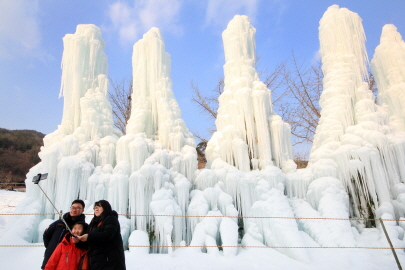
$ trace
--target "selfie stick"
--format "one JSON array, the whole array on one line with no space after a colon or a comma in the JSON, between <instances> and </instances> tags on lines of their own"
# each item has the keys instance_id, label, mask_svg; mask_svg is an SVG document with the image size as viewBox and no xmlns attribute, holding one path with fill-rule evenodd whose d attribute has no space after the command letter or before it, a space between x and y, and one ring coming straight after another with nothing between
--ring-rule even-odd
<instances>
[{"instance_id":1,"label":"selfie stick","mask_svg":"<svg viewBox=\"0 0 405 270\"><path fill-rule=\"evenodd\" d=\"M56 211L57 212L58 212L57 208L55 206L47 195L44 191L39 184L39 181L47 179L48 173L44 174L39 174L33 178L32 182L35 184L39 185L38 186L44 194L48 200L52 205ZM66 226L66 227L68 230L72 235L72 236L76 237L78 236L74 235L68 225L64 219L61 210L61 219Z\"/></svg>"}]
</instances>

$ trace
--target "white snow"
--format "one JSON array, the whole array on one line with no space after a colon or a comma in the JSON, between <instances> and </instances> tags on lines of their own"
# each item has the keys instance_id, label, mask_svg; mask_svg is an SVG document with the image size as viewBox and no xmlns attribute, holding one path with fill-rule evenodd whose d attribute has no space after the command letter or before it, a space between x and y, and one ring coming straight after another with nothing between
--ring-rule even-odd
<instances>
[{"instance_id":1,"label":"white snow","mask_svg":"<svg viewBox=\"0 0 405 270\"><path fill-rule=\"evenodd\" d=\"M149 248L141 247L131 247L125 252L127 269L153 270L164 269L180 270L193 269L199 270L206 269L222 270L227 269L266 269L270 268L275 269L330 269L334 270L349 269L397 269L396 264L390 250L338 249L310 249L306 251L310 259L310 263L305 263L292 259L273 249L259 248L237 248L237 256L229 255L229 251L220 251L215 255L198 252L192 248L185 247L176 249L171 256L167 254L149 254ZM27 247L0 247L1 266L10 270L39 268L42 262L45 249L41 243L33 243L22 240L18 235L11 235L10 239L0 238L0 245L23 245ZM3 216L13 212L18 201L22 201L27 194L18 192L0 190L0 219L3 226L12 221L12 216ZM376 228L372 229L365 229L357 237L358 246L372 246L379 247L383 246L380 230ZM129 239L129 246L142 246L149 245L148 235L143 231L133 231ZM232 230L232 220L223 219L221 227L230 235L225 237L227 244L232 245L235 240ZM317 246L311 238L302 237L306 246ZM401 265L405 265L405 255L401 251L398 255ZM389 223L385 222L386 227L392 234ZM250 245L260 246L251 240ZM0 236L4 235L0 226ZM47 218L44 222L51 222ZM236 250L232 249L232 255Z\"/></svg>"}]
</instances>

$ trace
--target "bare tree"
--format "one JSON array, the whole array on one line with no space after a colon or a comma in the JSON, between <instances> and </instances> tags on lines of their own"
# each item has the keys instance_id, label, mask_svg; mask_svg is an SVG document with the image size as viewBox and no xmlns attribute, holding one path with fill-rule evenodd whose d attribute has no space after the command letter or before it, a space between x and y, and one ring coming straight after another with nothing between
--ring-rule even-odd
<instances>
[{"instance_id":1,"label":"bare tree","mask_svg":"<svg viewBox=\"0 0 405 270\"><path fill-rule=\"evenodd\" d=\"M124 79L119 82L113 81L110 77L110 85L112 86L112 90L108 94L111 103L115 126L124 134L126 134L126 126L131 114L131 108L132 102L131 98L132 90L132 80Z\"/></svg>"},{"instance_id":2,"label":"bare tree","mask_svg":"<svg viewBox=\"0 0 405 270\"><path fill-rule=\"evenodd\" d=\"M277 112L282 116L283 120L290 124L293 138L293 144L296 145L308 143L311 144L319 120L320 114L319 100L323 87L322 81L323 75L320 62L312 66L308 66L303 63L299 63L293 52L291 59L285 67L284 72L284 77L282 85L279 89L272 89L273 94L276 98L274 99L273 103Z\"/></svg>"},{"instance_id":3,"label":"bare tree","mask_svg":"<svg viewBox=\"0 0 405 270\"><path fill-rule=\"evenodd\" d=\"M378 90L376 82L374 76L370 71L369 73L369 80L368 82L369 86L369 90L371 90L374 96L375 100L375 102L377 102Z\"/></svg>"},{"instance_id":4,"label":"bare tree","mask_svg":"<svg viewBox=\"0 0 405 270\"><path fill-rule=\"evenodd\" d=\"M213 134L216 130L215 127L214 122L217 117L217 111L219 106L219 102L218 97L223 93L224 87L224 79L220 78L215 88L211 91L211 95L204 95L200 90L197 84L192 81L190 85L193 93L192 100L197 106L200 110L200 112L206 115L207 119L211 124L209 127L209 134ZM193 132L195 137L199 139L202 142L207 142L207 138L202 137L198 132Z\"/></svg>"}]
</instances>

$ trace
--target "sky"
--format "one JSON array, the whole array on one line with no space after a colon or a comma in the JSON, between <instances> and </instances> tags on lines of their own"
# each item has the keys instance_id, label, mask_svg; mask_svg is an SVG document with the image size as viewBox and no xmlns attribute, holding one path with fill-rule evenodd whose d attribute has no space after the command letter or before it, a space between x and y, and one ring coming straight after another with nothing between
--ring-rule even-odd
<instances>
[{"instance_id":1,"label":"sky","mask_svg":"<svg viewBox=\"0 0 405 270\"><path fill-rule=\"evenodd\" d=\"M108 58L110 78L115 81L132 78L132 46L152 27L160 27L165 43L167 52L171 55L173 91L182 111L183 118L190 130L209 138L207 129L213 124L213 120L201 115L201 111L192 103L191 81L204 93L209 94L223 75L224 55L221 34L235 14L248 15L252 24L256 29L256 51L259 58L258 68L268 71L291 56L292 50L300 60L310 64L320 59L318 53L319 47L318 32L319 20L330 5L337 4L359 14L362 19L367 39L366 47L371 60L380 37L382 27L387 23L395 24L401 34L405 36L405 0L382 1L378 0L335 1L323 0L302 1L286 0L159 0L118 1L94 0L82 1L76 0L0 0L0 128L13 129L32 129L48 134L56 130L62 119L63 105L63 97L59 98L61 78L61 62L63 50L62 38L67 34L74 33L78 24L94 24L100 27L106 46L105 52Z\"/></svg>"}]
</instances>

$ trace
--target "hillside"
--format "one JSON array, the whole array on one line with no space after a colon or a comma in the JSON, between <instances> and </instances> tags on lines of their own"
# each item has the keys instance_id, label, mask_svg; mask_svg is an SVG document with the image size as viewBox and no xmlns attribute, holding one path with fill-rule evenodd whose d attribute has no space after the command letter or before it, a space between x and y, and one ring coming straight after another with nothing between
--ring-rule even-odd
<instances>
[{"instance_id":1,"label":"hillside","mask_svg":"<svg viewBox=\"0 0 405 270\"><path fill-rule=\"evenodd\" d=\"M45 135L34 130L9 130L0 128L0 183L23 182L26 174L29 170L32 167L40 161L38 154L43 143L43 139Z\"/></svg>"}]
</instances>

